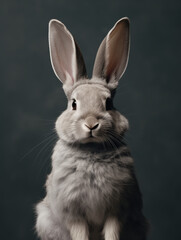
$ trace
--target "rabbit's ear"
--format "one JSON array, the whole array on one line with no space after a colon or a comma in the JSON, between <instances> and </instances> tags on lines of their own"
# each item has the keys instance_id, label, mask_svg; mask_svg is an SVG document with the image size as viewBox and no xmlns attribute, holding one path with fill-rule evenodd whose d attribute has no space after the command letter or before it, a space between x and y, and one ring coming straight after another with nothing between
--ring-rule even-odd
<instances>
[{"instance_id":1,"label":"rabbit's ear","mask_svg":"<svg viewBox=\"0 0 181 240\"><path fill-rule=\"evenodd\" d=\"M57 20L53 19L49 22L49 43L50 57L53 69L57 77L61 80L64 85L64 89L67 89L73 86L74 83L80 78L86 76L86 70L83 58L78 46L74 40L73 36L71 34L67 29L64 24Z\"/></svg>"},{"instance_id":2,"label":"rabbit's ear","mask_svg":"<svg viewBox=\"0 0 181 240\"><path fill-rule=\"evenodd\" d=\"M125 17L116 22L114 26L109 32L105 38L102 42L98 50L95 61L93 71L93 77L104 78L109 83L117 82L120 79L124 72L126 68L128 60L129 52L129 19Z\"/></svg>"}]
</instances>

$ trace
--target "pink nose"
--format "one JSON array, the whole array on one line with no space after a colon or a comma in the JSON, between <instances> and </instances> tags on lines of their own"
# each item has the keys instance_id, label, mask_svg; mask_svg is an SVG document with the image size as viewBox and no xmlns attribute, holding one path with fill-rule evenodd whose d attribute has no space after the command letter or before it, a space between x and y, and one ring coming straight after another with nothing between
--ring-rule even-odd
<instances>
[{"instance_id":1,"label":"pink nose","mask_svg":"<svg viewBox=\"0 0 181 240\"><path fill-rule=\"evenodd\" d=\"M85 121L84 125L88 128L88 129L93 130L97 128L98 128L99 124L96 118L91 116L90 116L86 118Z\"/></svg>"}]
</instances>

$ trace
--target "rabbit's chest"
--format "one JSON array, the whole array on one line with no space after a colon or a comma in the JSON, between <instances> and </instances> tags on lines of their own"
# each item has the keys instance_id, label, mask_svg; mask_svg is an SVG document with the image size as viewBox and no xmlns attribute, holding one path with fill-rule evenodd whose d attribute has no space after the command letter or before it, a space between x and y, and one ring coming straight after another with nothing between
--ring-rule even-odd
<instances>
[{"instance_id":1,"label":"rabbit's chest","mask_svg":"<svg viewBox=\"0 0 181 240\"><path fill-rule=\"evenodd\" d=\"M75 215L78 212L87 216L90 221L96 219L98 223L101 223L104 217L106 211L110 206L117 205L114 201L119 201L120 197L121 187L122 178L125 173L115 164L108 164L89 161L79 161L71 167L66 166L62 166L61 171L57 180L57 185L55 190L57 194L58 202L63 206L60 206Z\"/></svg>"},{"instance_id":2,"label":"rabbit's chest","mask_svg":"<svg viewBox=\"0 0 181 240\"><path fill-rule=\"evenodd\" d=\"M115 190L116 185L121 183L117 172L116 166L111 166L104 164L80 161L75 167L68 170L66 169L62 170L68 174L59 178L60 188L66 195L68 199L75 198L80 200L84 199L84 201L91 201L94 199L99 201L102 197L108 196L111 197L113 194L113 190Z\"/></svg>"}]
</instances>

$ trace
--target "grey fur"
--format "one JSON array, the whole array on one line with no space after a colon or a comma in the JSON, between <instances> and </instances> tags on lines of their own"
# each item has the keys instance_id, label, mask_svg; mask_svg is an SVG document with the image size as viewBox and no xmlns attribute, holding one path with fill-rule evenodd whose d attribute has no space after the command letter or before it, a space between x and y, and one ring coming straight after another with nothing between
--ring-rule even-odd
<instances>
[{"instance_id":1,"label":"grey fur","mask_svg":"<svg viewBox=\"0 0 181 240\"><path fill-rule=\"evenodd\" d=\"M68 99L68 104L67 108L59 117L56 122L56 129L59 139L54 149L52 157L52 170L46 181L46 195L43 201L37 204L36 211L37 215L36 228L38 236L43 240L98 240L102 239L109 240L146 240L147 223L142 213L142 200L141 195L134 172L133 160L127 147L124 141L124 134L128 127L128 120L122 115L112 106L108 109L106 102L109 98L113 100L114 92L118 83L118 79L113 81L113 77L115 73L115 68L111 77L111 81L106 77L102 79L99 74L90 80L84 78L80 79L80 68L83 60L81 56L81 62L75 60L74 52L77 47L73 47L73 53L69 52L70 58L70 62L74 62L71 72L66 73L63 66L58 69L57 57L51 56L55 73L60 73L59 77L63 76L64 89ZM64 29L63 34L71 35L61 22L60 29ZM70 37L70 46L76 46L72 37ZM122 75L126 66L122 66L121 70L118 74ZM77 106L74 109L72 104L75 98ZM125 19L118 21L120 26L122 20L125 25ZM59 23L56 19L54 28ZM123 59L124 64L126 64L127 59ZM52 42L58 44L54 38ZM52 53L56 50L52 46ZM125 58L125 51L123 56L119 57ZM113 29L116 31L116 24ZM107 58L101 61L106 62ZM106 48L105 39L104 44ZM82 71L85 72L84 67Z\"/></svg>"}]
</instances>

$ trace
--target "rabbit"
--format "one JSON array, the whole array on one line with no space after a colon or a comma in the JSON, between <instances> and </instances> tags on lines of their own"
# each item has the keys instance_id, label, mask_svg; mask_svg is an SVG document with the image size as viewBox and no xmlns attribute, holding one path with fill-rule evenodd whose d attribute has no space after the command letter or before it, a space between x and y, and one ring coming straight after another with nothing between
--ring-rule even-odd
<instances>
[{"instance_id":1,"label":"rabbit","mask_svg":"<svg viewBox=\"0 0 181 240\"><path fill-rule=\"evenodd\" d=\"M92 78L88 79L83 58L79 48L73 37L63 23L54 19L49 22L49 46L51 63L56 76L63 84L63 88L68 101L67 109L58 117L55 126L58 137L58 140L54 148L52 156L52 169L46 181L46 195L44 199L36 205L36 231L39 238L45 240L145 240L147 235L148 227L148 223L142 212L142 197L134 171L133 160L129 150L124 140L124 135L129 126L127 119L116 110L113 104L113 100L119 80L122 76L127 66L130 45L129 28L129 19L125 17L116 22L114 26L108 33L102 42L97 53L94 65Z\"/></svg>"}]
</instances>

